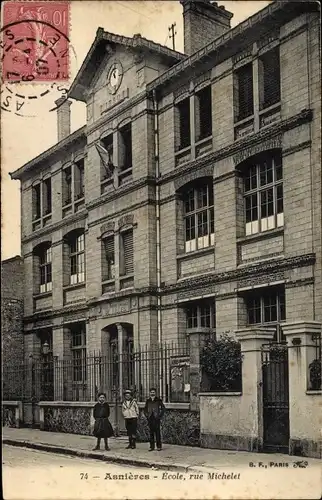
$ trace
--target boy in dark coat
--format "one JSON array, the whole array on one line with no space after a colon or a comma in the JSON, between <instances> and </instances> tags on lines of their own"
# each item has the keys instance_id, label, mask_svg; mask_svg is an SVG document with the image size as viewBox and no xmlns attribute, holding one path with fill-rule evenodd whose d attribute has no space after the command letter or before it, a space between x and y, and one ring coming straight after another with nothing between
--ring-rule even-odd
<instances>
[{"instance_id":1,"label":"boy in dark coat","mask_svg":"<svg viewBox=\"0 0 322 500\"><path fill-rule=\"evenodd\" d=\"M147 399L146 404L144 409L144 413L148 421L150 432L150 447L149 451L153 451L155 447L155 441L156 439L157 450L160 451L162 449L161 440L160 423L165 411L165 407L161 399L156 396L156 389L151 387L150 392L150 397Z\"/></svg>"},{"instance_id":2,"label":"boy in dark coat","mask_svg":"<svg viewBox=\"0 0 322 500\"><path fill-rule=\"evenodd\" d=\"M104 439L105 447L106 452L111 449L108 446L108 438L115 434L111 424L109 420L110 410L108 403L106 401L106 397L105 393L98 393L98 403L95 404L93 414L95 421L94 430L93 434L97 439L97 444L93 451L100 449L100 442L102 437Z\"/></svg>"}]
</instances>

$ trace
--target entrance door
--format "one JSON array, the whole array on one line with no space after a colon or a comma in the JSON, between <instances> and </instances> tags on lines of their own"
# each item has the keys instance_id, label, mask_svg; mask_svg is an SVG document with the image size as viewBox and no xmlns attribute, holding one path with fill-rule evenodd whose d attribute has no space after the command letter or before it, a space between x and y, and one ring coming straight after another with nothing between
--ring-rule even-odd
<instances>
[{"instance_id":1,"label":"entrance door","mask_svg":"<svg viewBox=\"0 0 322 500\"><path fill-rule=\"evenodd\" d=\"M289 388L288 365L288 353L286 344L272 344L263 346L262 356L263 394L263 414L264 436L264 451L269 452L289 453Z\"/></svg>"}]
</instances>

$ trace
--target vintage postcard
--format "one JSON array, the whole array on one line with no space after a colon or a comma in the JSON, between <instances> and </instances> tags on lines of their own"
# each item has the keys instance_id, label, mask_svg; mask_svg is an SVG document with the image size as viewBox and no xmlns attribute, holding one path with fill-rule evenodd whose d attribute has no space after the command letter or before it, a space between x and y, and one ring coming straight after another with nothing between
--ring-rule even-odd
<instances>
[{"instance_id":1,"label":"vintage postcard","mask_svg":"<svg viewBox=\"0 0 322 500\"><path fill-rule=\"evenodd\" d=\"M320 3L315 1L105 0L4 0L1 6L1 166L2 262L1 266L2 360L2 463L3 491L5 500L233 499L321 499L322 392L321 361L322 301L321 60Z\"/></svg>"}]
</instances>

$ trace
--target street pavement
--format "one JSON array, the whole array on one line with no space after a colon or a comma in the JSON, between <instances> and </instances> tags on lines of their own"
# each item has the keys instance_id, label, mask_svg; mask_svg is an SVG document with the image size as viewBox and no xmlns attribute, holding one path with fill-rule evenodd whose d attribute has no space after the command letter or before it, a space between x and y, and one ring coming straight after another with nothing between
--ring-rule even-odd
<instances>
[{"instance_id":1,"label":"street pavement","mask_svg":"<svg viewBox=\"0 0 322 500\"><path fill-rule=\"evenodd\" d=\"M121 438L110 440L111 452L91 452L95 441L92 437L48 432L31 429L13 429L3 428L3 443L15 443L16 447L4 445L4 498L30 500L58 498L65 499L112 499L129 498L133 499L194 498L259 498L321 499L322 488L321 461L285 455L272 455L183 447L165 444L163 451L149 453L147 443L138 443L138 450L125 450L126 441ZM26 449L33 446L37 446L46 451ZM112 477L121 473L122 477ZM76 455L71 457L65 453ZM301 468L296 462L301 462ZM128 460L127 465L123 461Z\"/></svg>"}]
</instances>

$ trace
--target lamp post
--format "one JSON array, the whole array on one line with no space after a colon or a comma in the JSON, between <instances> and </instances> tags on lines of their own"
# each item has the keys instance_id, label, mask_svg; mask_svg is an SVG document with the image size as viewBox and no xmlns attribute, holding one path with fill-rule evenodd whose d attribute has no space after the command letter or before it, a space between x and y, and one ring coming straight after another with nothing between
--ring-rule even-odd
<instances>
[{"instance_id":1,"label":"lamp post","mask_svg":"<svg viewBox=\"0 0 322 500\"><path fill-rule=\"evenodd\" d=\"M47 356L49 353L49 349L50 351L49 345L47 341L45 341L42 347L42 352L44 356Z\"/></svg>"},{"instance_id":2,"label":"lamp post","mask_svg":"<svg viewBox=\"0 0 322 500\"><path fill-rule=\"evenodd\" d=\"M51 382L50 369L50 361L48 358L48 356L50 352L50 348L49 344L47 340L46 339L42 346L43 362L43 380L42 389L43 393L42 396L45 400L50 399Z\"/></svg>"}]
</instances>

